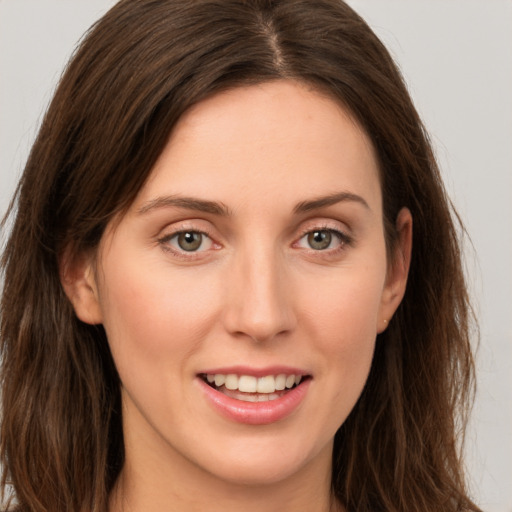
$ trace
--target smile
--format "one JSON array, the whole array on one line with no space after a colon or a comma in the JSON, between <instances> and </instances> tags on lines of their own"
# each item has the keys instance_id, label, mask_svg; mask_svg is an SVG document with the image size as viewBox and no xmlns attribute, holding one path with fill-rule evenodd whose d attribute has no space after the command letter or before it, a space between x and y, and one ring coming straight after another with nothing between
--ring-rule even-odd
<instances>
[{"instance_id":1,"label":"smile","mask_svg":"<svg viewBox=\"0 0 512 512\"><path fill-rule=\"evenodd\" d=\"M243 371L235 374L233 369L229 372L217 371L198 374L198 381L208 402L218 412L230 420L239 423L258 425L276 422L285 418L294 412L300 405L306 396L312 379L310 375L288 370L285 374L282 370L265 374L259 372L255 375L250 375Z\"/></svg>"},{"instance_id":2,"label":"smile","mask_svg":"<svg viewBox=\"0 0 512 512\"><path fill-rule=\"evenodd\" d=\"M283 396L291 389L299 385L303 378L301 374L286 374L282 373L277 375L269 375L258 377L247 375L225 374L208 374L201 376L209 385L225 395L235 399L250 402L262 402L275 400Z\"/></svg>"}]
</instances>

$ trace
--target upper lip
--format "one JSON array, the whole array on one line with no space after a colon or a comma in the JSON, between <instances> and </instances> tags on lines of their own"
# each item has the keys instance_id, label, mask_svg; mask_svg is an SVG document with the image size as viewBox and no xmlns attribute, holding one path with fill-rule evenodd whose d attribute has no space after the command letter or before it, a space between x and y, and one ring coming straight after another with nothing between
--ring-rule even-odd
<instances>
[{"instance_id":1,"label":"upper lip","mask_svg":"<svg viewBox=\"0 0 512 512\"><path fill-rule=\"evenodd\" d=\"M198 373L199 375L210 374L222 374L226 375L230 374L241 375L245 375L257 377L261 377L271 375L277 375L281 374L290 375L310 376L312 374L306 370L296 367L280 365L276 365L258 368L241 365L236 365L236 366L208 368Z\"/></svg>"}]
</instances>

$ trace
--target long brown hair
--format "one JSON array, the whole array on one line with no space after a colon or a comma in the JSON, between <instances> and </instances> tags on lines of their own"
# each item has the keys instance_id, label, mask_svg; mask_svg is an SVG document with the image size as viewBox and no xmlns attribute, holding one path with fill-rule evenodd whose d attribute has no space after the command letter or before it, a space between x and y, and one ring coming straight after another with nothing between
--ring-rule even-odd
<instances>
[{"instance_id":1,"label":"long brown hair","mask_svg":"<svg viewBox=\"0 0 512 512\"><path fill-rule=\"evenodd\" d=\"M122 467L124 455L119 380L103 328L79 322L62 288L59 276L59 258L64 248L77 254L95 249L108 223L129 206L144 183L179 117L192 105L223 89L285 78L306 83L330 95L352 113L371 138L379 159L388 249L394 245L396 213L406 205L414 218L414 245L407 293L388 329L378 337L372 369L361 398L335 437L332 476L332 492L348 511L478 511L467 495L461 466L459 441L472 392L473 363L469 340L471 319L458 239L459 226L443 188L430 143L400 75L388 52L363 20L340 0L121 0L89 31L69 64L44 119L11 207L13 227L2 257L4 284L1 306L2 407L1 443L2 481L4 493L12 489L20 511L106 512L109 494Z\"/></svg>"}]
</instances>

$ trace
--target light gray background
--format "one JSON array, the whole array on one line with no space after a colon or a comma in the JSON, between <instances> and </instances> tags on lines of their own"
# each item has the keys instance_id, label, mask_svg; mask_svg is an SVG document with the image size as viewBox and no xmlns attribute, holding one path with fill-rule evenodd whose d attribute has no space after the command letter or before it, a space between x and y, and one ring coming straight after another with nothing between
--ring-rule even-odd
<instances>
[{"instance_id":1,"label":"light gray background","mask_svg":"<svg viewBox=\"0 0 512 512\"><path fill-rule=\"evenodd\" d=\"M467 443L467 464L474 494L483 509L489 512L512 512L512 115L512 1L506 0L349 0L350 4L363 15L386 44L399 63L418 108L432 136L450 193L469 230L474 248L468 248L468 271L471 278L472 291L481 323L481 342L478 354L478 395ZM81 34L115 2L111 0L0 0L0 212L5 210L46 106L63 67Z\"/></svg>"}]
</instances>

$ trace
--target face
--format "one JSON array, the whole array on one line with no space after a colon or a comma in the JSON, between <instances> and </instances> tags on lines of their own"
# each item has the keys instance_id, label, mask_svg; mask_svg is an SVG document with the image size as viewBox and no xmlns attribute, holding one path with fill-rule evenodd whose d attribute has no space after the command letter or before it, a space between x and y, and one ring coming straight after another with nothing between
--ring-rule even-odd
<instances>
[{"instance_id":1,"label":"face","mask_svg":"<svg viewBox=\"0 0 512 512\"><path fill-rule=\"evenodd\" d=\"M182 117L148 180L128 212L104 234L94 266L86 266L84 291L70 292L78 316L87 322L103 323L121 380L127 460L148 457L161 464L188 465L226 481L251 483L283 480L314 467L330 464L333 436L355 405L369 373L377 333L384 329L403 295L406 270L388 264L383 230L382 203L377 164L369 139L353 119L334 101L297 83L281 81L227 91L198 104Z\"/></svg>"}]
</instances>

